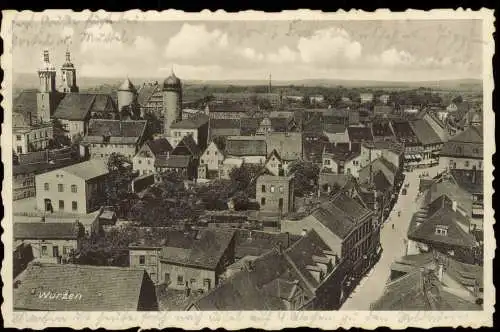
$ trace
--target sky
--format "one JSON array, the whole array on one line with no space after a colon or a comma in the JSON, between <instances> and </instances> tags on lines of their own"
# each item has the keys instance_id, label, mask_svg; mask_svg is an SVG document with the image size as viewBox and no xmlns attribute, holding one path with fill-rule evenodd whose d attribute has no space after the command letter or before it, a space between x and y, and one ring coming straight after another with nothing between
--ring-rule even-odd
<instances>
[{"instance_id":1,"label":"sky","mask_svg":"<svg viewBox=\"0 0 500 332\"><path fill-rule=\"evenodd\" d=\"M49 49L51 63L58 68L64 63L66 49L70 50L72 59L80 76L95 77L151 77L160 78L168 76L173 68L178 78L192 80L263 80L272 75L273 80L334 79L390 81L420 81L471 78L482 78L482 26L480 20L393 20L389 21L191 21L149 22L16 22L13 28L13 64L15 73L34 73L41 66L43 49Z\"/></svg>"}]
</instances>

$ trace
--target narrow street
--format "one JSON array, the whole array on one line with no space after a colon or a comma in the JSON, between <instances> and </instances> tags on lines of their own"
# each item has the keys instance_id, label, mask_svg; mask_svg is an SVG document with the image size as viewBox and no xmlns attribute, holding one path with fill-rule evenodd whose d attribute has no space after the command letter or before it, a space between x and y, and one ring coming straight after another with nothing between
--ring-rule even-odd
<instances>
[{"instance_id":1,"label":"narrow street","mask_svg":"<svg viewBox=\"0 0 500 332\"><path fill-rule=\"evenodd\" d=\"M423 172L428 172L431 177L437 175L437 168L431 169L419 170L411 172L405 172L405 183L411 184L407 190L407 195L400 194L396 203L388 218L381 229L381 243L383 250L380 260L376 264L361 281L350 296L343 305L340 310L370 310L370 304L382 296L385 285L390 275L390 267L393 262L405 255L405 241L408 227L413 214L417 211L417 205L415 200L417 196L419 184L419 174ZM398 211L402 211L400 217L398 217ZM394 229L391 228L394 223Z\"/></svg>"}]
</instances>

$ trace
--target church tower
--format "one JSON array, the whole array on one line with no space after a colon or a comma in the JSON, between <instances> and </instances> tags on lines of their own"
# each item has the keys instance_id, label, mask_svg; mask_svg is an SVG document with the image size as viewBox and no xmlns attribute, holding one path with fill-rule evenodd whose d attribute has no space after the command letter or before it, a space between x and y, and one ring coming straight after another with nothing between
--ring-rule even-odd
<instances>
[{"instance_id":1,"label":"church tower","mask_svg":"<svg viewBox=\"0 0 500 332\"><path fill-rule=\"evenodd\" d=\"M39 90L37 93L37 117L36 122L49 122L52 114L53 114L57 105L57 99L58 93L56 90L56 69L50 62L49 55L49 51L45 50L43 53L43 61L41 66L38 71L39 81L40 81Z\"/></svg>"},{"instance_id":2,"label":"church tower","mask_svg":"<svg viewBox=\"0 0 500 332\"><path fill-rule=\"evenodd\" d=\"M136 99L137 94L137 90L129 79L128 77L120 86L118 89L117 95L118 103L118 108L120 112L126 107L131 106L133 105Z\"/></svg>"},{"instance_id":3,"label":"church tower","mask_svg":"<svg viewBox=\"0 0 500 332\"><path fill-rule=\"evenodd\" d=\"M71 92L78 92L79 90L76 81L76 69L74 65L71 61L69 49L66 53L66 58L65 63L61 66L62 79L62 83L61 91L66 93Z\"/></svg>"},{"instance_id":4,"label":"church tower","mask_svg":"<svg viewBox=\"0 0 500 332\"><path fill-rule=\"evenodd\" d=\"M176 76L172 69L171 75L164 80L162 92L163 98L163 108L162 110L164 127L163 132L166 137L170 137L170 128L173 123L181 119L182 109L182 87L181 80L178 78Z\"/></svg>"}]
</instances>

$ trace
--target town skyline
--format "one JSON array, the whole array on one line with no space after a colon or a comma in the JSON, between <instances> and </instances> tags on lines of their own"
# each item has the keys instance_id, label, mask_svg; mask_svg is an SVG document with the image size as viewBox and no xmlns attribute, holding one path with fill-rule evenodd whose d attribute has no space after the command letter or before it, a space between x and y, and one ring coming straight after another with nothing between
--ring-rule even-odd
<instances>
[{"instance_id":1,"label":"town skyline","mask_svg":"<svg viewBox=\"0 0 500 332\"><path fill-rule=\"evenodd\" d=\"M292 81L312 79L333 79L408 82L461 79L480 79L482 71L482 61L481 24L474 20L393 21L332 21L318 22L306 21L218 22L206 21L184 22L104 23L91 25L75 23L45 26L40 24L20 25L13 28L18 31L13 47L14 73L34 73L39 66L43 49L51 50L51 61L56 67L63 63L66 50L71 51L72 60L79 69L79 77L162 77L168 75L174 66L177 75L186 80L265 80L271 72L274 81ZM432 48L426 47L429 43L437 46Z\"/></svg>"}]
</instances>

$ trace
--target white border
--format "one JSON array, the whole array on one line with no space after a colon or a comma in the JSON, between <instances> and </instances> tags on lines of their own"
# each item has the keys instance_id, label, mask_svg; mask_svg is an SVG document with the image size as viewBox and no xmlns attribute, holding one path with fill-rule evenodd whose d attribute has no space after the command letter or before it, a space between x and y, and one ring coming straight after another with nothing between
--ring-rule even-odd
<instances>
[{"instance_id":1,"label":"white border","mask_svg":"<svg viewBox=\"0 0 500 332\"><path fill-rule=\"evenodd\" d=\"M203 11L199 13L186 13L175 10L161 12L132 10L124 13L91 12L87 10L79 13L68 10L54 10L38 13L30 12L3 11L1 33L4 43L4 53L0 61L5 74L2 92L4 99L2 106L5 111L2 142L2 160L4 164L4 189L2 193L5 215L2 225L4 232L2 239L6 252L1 273L4 283L2 313L6 327L41 329L46 327L67 326L75 329L84 327L118 329L133 327L150 328L178 327L186 329L214 328L239 329L247 327L274 329L303 326L328 329L359 327L370 330L384 325L394 329L410 327L428 328L436 326L471 327L492 326L495 296L492 262L496 245L493 230L494 212L492 208L493 174L492 156L495 151L494 138L494 115L492 107L493 76L492 69L494 18L492 10L482 9L478 11L441 9L429 11L408 10L404 12L393 13L388 10L378 10L372 13L356 11L329 13L306 10L265 13L253 11L234 13ZM12 217L11 213L12 199L11 183L12 175L12 119L10 115L12 102L12 20L27 20L40 21L46 19L67 22L68 18L74 21L101 20L159 21L164 20L186 21L249 20L394 20L462 20L478 19L483 21L483 35L484 49L483 54L484 144L484 181L487 185L484 190L484 215L485 251L484 258L485 284L484 310L479 312L380 312L358 311L284 312L248 312L154 312L150 313L126 312L12 312L12 255Z\"/></svg>"}]
</instances>

